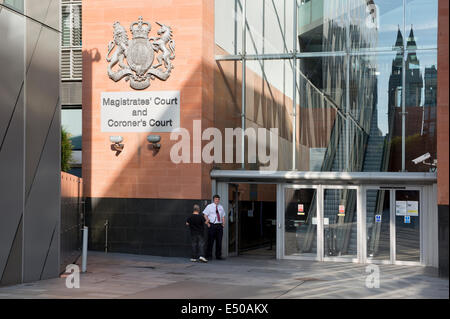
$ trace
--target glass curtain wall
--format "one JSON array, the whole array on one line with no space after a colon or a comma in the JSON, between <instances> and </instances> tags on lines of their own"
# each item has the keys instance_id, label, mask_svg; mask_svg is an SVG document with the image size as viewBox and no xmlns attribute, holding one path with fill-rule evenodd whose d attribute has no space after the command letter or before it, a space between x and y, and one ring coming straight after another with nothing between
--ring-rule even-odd
<instances>
[{"instance_id":1,"label":"glass curtain wall","mask_svg":"<svg viewBox=\"0 0 450 319\"><path fill-rule=\"evenodd\" d=\"M432 160L436 158L437 28L437 0L257 0L216 0L215 42L216 46L215 99L215 123L219 129L232 128L277 128L278 154L277 170L383 172L429 171L431 167L421 164L415 165L411 160L429 151ZM218 164L222 169L261 169L259 154L253 155L247 148L250 137L244 137L244 153L232 163Z\"/></svg>"}]
</instances>

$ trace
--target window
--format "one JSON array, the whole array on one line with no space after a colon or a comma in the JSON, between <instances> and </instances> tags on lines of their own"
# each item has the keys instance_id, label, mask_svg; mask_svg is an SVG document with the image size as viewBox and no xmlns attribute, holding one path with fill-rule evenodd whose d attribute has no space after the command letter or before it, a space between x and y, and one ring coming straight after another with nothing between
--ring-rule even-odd
<instances>
[{"instance_id":1,"label":"window","mask_svg":"<svg viewBox=\"0 0 450 319\"><path fill-rule=\"evenodd\" d=\"M81 1L67 0L62 0L62 41L61 45L62 49L61 56L61 71L63 80L82 80L82 24L81 20L82 12L82 8Z\"/></svg>"},{"instance_id":2,"label":"window","mask_svg":"<svg viewBox=\"0 0 450 319\"><path fill-rule=\"evenodd\" d=\"M64 108L61 112L61 123L62 127L66 129L66 130L70 135L70 139L72 143L74 151L78 151L82 149L81 141L82 135L82 109L68 109Z\"/></svg>"},{"instance_id":3,"label":"window","mask_svg":"<svg viewBox=\"0 0 450 319\"><path fill-rule=\"evenodd\" d=\"M61 126L70 134L69 138L73 146L72 151L72 158L70 164L72 169L68 172L81 178L82 156L82 108L63 108L61 111Z\"/></svg>"}]
</instances>

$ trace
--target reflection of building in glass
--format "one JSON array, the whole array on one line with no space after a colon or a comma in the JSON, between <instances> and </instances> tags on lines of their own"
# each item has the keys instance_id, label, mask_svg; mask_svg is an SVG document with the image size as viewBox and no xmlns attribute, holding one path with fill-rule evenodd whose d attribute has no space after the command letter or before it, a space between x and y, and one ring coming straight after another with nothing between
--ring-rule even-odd
<instances>
[{"instance_id":1,"label":"reflection of building in glass","mask_svg":"<svg viewBox=\"0 0 450 319\"><path fill-rule=\"evenodd\" d=\"M414 36L413 29L411 26L410 36L409 34L407 45L408 53L405 68L405 73L406 81L405 85L406 101L406 106L409 107L414 106L412 107L420 106L422 96L423 80L420 68L420 62L417 56L416 50L417 48L416 42Z\"/></svg>"},{"instance_id":2,"label":"reflection of building in glass","mask_svg":"<svg viewBox=\"0 0 450 319\"><path fill-rule=\"evenodd\" d=\"M397 39L395 45L393 49L397 51L396 57L392 62L392 69L391 74L389 78L389 100L388 98L389 109L391 112L391 108L397 107L401 107L402 103L402 72L403 68L402 65L403 53L401 49L403 46L403 37L399 27L397 35Z\"/></svg>"},{"instance_id":3,"label":"reflection of building in glass","mask_svg":"<svg viewBox=\"0 0 450 319\"><path fill-rule=\"evenodd\" d=\"M436 151L434 139L435 132L436 92L437 71L435 66L425 67L425 73L421 68L421 64L417 54L417 45L414 32L412 25L406 45L407 50L404 68L405 102L406 122L402 124L402 97L403 69L402 62L403 54L403 50L398 50L396 57L392 63L392 72L389 79L389 117L393 124L391 130L393 137L391 145L390 164L389 171L401 171L401 158L397 155L401 153L402 125L404 125L405 135L404 134L406 158L405 169L408 171L413 171L418 169L417 165L411 164L411 159L419 156L428 151L435 158ZM403 38L399 29L395 46L398 47L403 43Z\"/></svg>"},{"instance_id":4,"label":"reflection of building in glass","mask_svg":"<svg viewBox=\"0 0 450 319\"><path fill-rule=\"evenodd\" d=\"M416 44L413 33L413 29L411 29L407 44L408 52L405 64L405 106L407 107L406 136L412 135L417 132L417 127L421 127L422 115L422 109L420 108L422 96L423 80L422 74L420 68L420 62L415 52ZM403 52L399 50L392 64L392 73L390 77L389 84L390 99L389 103L390 107L399 107L395 109L395 122L393 136L402 136L401 98L402 78L402 62ZM403 39L399 29L397 41L395 46L397 47Z\"/></svg>"},{"instance_id":5,"label":"reflection of building in glass","mask_svg":"<svg viewBox=\"0 0 450 319\"><path fill-rule=\"evenodd\" d=\"M299 60L298 84L299 90L299 118L300 144L310 150L310 158L317 162L317 150L323 150L323 159L320 171L383 171L383 153L384 139L378 127L377 108L378 92L376 56L372 55L318 55ZM347 27L345 20L349 13L342 1L304 1L299 9L299 23L298 36L300 52L305 53L325 51L346 51L346 41L351 41L353 49L363 48L367 49L376 48L378 37L378 28L359 22L366 21L369 3L365 1L353 1L350 14L352 18L350 23L351 39L346 39ZM325 229L325 253L329 256L351 255L356 252L356 198L353 192L325 192L324 197L324 217L333 224L344 223L351 227ZM307 227L298 228L296 236L305 239L299 250L303 252L311 252L314 244L313 238L316 230L311 217L306 220ZM347 205L349 213L341 220L336 214L337 207L342 204ZM368 207L368 211L374 211L375 207ZM314 204L309 211L316 209Z\"/></svg>"},{"instance_id":6,"label":"reflection of building in glass","mask_svg":"<svg viewBox=\"0 0 450 319\"><path fill-rule=\"evenodd\" d=\"M437 70L435 64L430 67L426 67L425 70L424 80L425 84L425 99L423 109L423 119L422 130L421 135L428 135L432 138L435 134L436 126L436 112L437 90Z\"/></svg>"},{"instance_id":7,"label":"reflection of building in glass","mask_svg":"<svg viewBox=\"0 0 450 319\"><path fill-rule=\"evenodd\" d=\"M323 162L320 169L324 171L360 171L364 169L379 171L381 167L380 163L369 166L364 164L364 155L370 133L371 123L375 125L373 134L380 134L377 128L377 112L375 108L377 97L376 60L375 56L355 56L331 55L304 58L299 60L299 116L300 144L307 147L316 160L317 150L324 150ZM360 22L366 21L369 4L365 1L352 1L350 16L352 17L350 25L351 39L346 39L348 8L343 2L314 0L315 1L304 1L299 7L299 16L298 37L300 52L304 53L319 52L344 51L349 40L353 49L364 48L369 49L377 46L378 32L375 26Z\"/></svg>"}]
</instances>

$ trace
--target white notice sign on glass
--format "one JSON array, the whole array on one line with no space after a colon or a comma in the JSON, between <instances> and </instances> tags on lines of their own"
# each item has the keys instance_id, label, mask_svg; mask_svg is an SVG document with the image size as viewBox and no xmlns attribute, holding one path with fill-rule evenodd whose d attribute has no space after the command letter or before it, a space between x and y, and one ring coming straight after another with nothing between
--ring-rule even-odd
<instances>
[{"instance_id":1,"label":"white notice sign on glass","mask_svg":"<svg viewBox=\"0 0 450 319\"><path fill-rule=\"evenodd\" d=\"M396 216L406 216L407 210L407 202L405 201L396 201Z\"/></svg>"},{"instance_id":2,"label":"white notice sign on glass","mask_svg":"<svg viewBox=\"0 0 450 319\"><path fill-rule=\"evenodd\" d=\"M417 201L407 201L407 209L406 216L418 216L419 212L419 202Z\"/></svg>"}]
</instances>

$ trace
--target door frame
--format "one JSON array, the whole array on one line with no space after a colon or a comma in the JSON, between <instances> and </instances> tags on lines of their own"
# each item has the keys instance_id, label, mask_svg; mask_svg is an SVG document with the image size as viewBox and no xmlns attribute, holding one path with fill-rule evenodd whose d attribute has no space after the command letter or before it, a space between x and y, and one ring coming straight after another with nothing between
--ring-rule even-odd
<instances>
[{"instance_id":1,"label":"door frame","mask_svg":"<svg viewBox=\"0 0 450 319\"><path fill-rule=\"evenodd\" d=\"M277 258L282 259L322 261L343 262L361 262L362 259L361 252L362 233L361 235L362 221L361 186L359 185L344 185L302 184L288 184L280 184L277 190ZM357 226L357 257L328 257L324 256L324 224L323 220L324 216L323 209L323 201L325 189L353 189L357 191L356 200ZM316 240L317 246L317 253L316 257L304 256L290 256L285 255L285 211L286 207L285 198L285 191L287 188L294 189L316 189L317 225L317 236Z\"/></svg>"},{"instance_id":2,"label":"door frame","mask_svg":"<svg viewBox=\"0 0 450 319\"><path fill-rule=\"evenodd\" d=\"M319 253L320 251L323 256L323 240L322 243L320 238L319 233L322 229L323 225L321 225L320 220L319 212L322 208L322 204L319 200L321 193L321 185L313 184L279 184L277 188L277 259L305 260L316 261L321 261ZM316 216L318 222L317 225L317 233L316 237L317 253L316 257L304 256L294 256L285 254L285 211L286 207L285 198L285 190L289 188L290 189L316 189L316 206L317 211Z\"/></svg>"},{"instance_id":3,"label":"door frame","mask_svg":"<svg viewBox=\"0 0 450 319\"><path fill-rule=\"evenodd\" d=\"M321 185L321 194L320 198L321 206L319 222L322 224L322 232L320 235L322 238L322 250L321 261L342 262L355 262L353 263L361 262L362 258L361 249L361 245L362 237L361 230L364 224L362 218L361 192L361 185ZM323 206L325 191L327 189L341 189L339 190L351 189L356 190L356 205L357 231L357 257L341 257L337 256L329 257L324 255L324 227L323 223L324 215Z\"/></svg>"},{"instance_id":4,"label":"door frame","mask_svg":"<svg viewBox=\"0 0 450 319\"><path fill-rule=\"evenodd\" d=\"M363 263L372 264L391 264L400 265L417 266L424 265L424 233L425 221L428 216L427 210L424 209L427 205L425 196L424 195L425 191L424 186L416 185L412 186L398 185L363 185L362 200L364 215L364 220L366 223L366 206L367 190L382 190L389 191L390 211L390 260L380 260L369 258L367 256L367 250L366 235L367 227L362 227L363 239L362 247L363 251ZM396 228L395 201L396 191L419 191L419 221L420 225L419 229L420 255L420 261L401 261L396 259Z\"/></svg>"},{"instance_id":5,"label":"door frame","mask_svg":"<svg viewBox=\"0 0 450 319\"><path fill-rule=\"evenodd\" d=\"M212 193L220 195L220 203L223 207L227 217L224 228L223 232L222 245L222 254L224 257L239 256L239 242L238 244L239 236L239 214L237 210L236 215L236 225L237 229L235 234L236 238L236 248L237 253L229 251L229 224L228 215L230 211L229 202L229 190L232 185L247 184L263 184L274 185L276 188L276 212L277 224L279 221L278 215L279 211L279 204L278 197L280 184L276 182L260 182L240 180L232 181L217 181L213 180L212 187ZM277 227L276 238L276 243L275 247L276 251L276 259L281 259L278 255L279 250L278 247L278 229ZM238 204L237 202L237 208L239 208Z\"/></svg>"},{"instance_id":6,"label":"door frame","mask_svg":"<svg viewBox=\"0 0 450 319\"><path fill-rule=\"evenodd\" d=\"M228 251L228 256L238 256L239 254L239 184L237 183L228 183L229 190L230 192L230 188L232 188L234 193L235 193L236 200L235 207L233 213L235 220L234 219L235 235L235 251ZM228 234L227 239L228 237L228 242L231 238L229 236L230 229L228 226L227 228ZM229 206L228 211L230 211L231 207L230 208ZM227 223L229 226L229 219L228 217L228 223ZM229 246L228 244L228 248L229 250Z\"/></svg>"}]
</instances>

